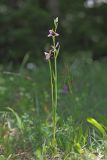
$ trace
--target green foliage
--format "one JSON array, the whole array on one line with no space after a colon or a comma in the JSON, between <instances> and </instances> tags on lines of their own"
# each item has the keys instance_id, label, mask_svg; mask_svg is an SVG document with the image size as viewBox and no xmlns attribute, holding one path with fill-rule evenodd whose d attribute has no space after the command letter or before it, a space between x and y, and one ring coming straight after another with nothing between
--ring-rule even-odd
<instances>
[{"instance_id":1,"label":"green foliage","mask_svg":"<svg viewBox=\"0 0 107 160\"><path fill-rule=\"evenodd\" d=\"M39 0L33 1L35 0L29 0L23 1L19 0L11 1L2 0L0 3L0 51L1 61L8 61L15 60L16 62L21 61L26 53L29 53L32 60L39 58L41 58L41 52L44 52L40 49L45 47L46 41L45 37L47 34L47 30L49 29L50 17L52 17L52 13L49 11L48 2L44 2L44 0L39 1ZM73 0L67 0L65 5L65 0L59 0L59 11L60 15L61 23L59 30L59 32L62 36L63 52L65 51L68 53L72 54L78 51L88 50L92 52L95 58L106 55L107 45L107 40L106 36L107 32L106 30L107 26L106 20L107 14L106 9L107 11L107 4L105 3L96 4L91 8L85 6L86 1L80 0L77 1Z\"/></svg>"},{"instance_id":2,"label":"green foliage","mask_svg":"<svg viewBox=\"0 0 107 160\"><path fill-rule=\"evenodd\" d=\"M2 156L4 155L0 155L0 160L11 160L11 157L13 156L10 155L7 157Z\"/></svg>"},{"instance_id":3,"label":"green foliage","mask_svg":"<svg viewBox=\"0 0 107 160\"><path fill-rule=\"evenodd\" d=\"M51 141L53 132L50 91L49 69L43 64L31 70L23 68L25 61L20 70L20 67L17 73L3 71L7 69L2 68L2 72L0 75L0 119L0 146L1 158L7 159L10 156L12 160L25 159L47 159L52 159L58 158L68 160L74 159L75 160L96 160L100 156L107 158L107 140L106 136L104 136L107 129L107 122L106 117L106 108L107 100L106 96L107 90L107 78L106 69L107 63L101 62L93 62L90 57L81 56L72 58L65 57L64 61L66 64L66 59L68 58L69 61L66 66L58 64L58 72L60 73L58 79L58 99L59 101L58 106L58 110L57 123L56 136L58 152L53 155L53 147ZM90 127L86 122L86 117L95 117L95 119L88 119L94 127ZM63 87L64 83L68 85L68 89L66 93L63 92ZM10 107L10 110L7 108Z\"/></svg>"},{"instance_id":4,"label":"green foliage","mask_svg":"<svg viewBox=\"0 0 107 160\"><path fill-rule=\"evenodd\" d=\"M107 4L103 3L100 3L98 6L97 4L92 7L85 7L85 3L88 1L78 0L79 1L71 0L67 0L66 3L70 5L65 5L65 1L64 0L60 0L60 5L62 18L62 22L64 38L63 44L64 48L72 53L76 51L89 50L94 53L94 58L96 58L102 56L107 56L106 52L107 48L107 40L106 36L105 36L107 32L105 28L107 28L107 24L105 21L107 14L106 9L107 11Z\"/></svg>"},{"instance_id":5,"label":"green foliage","mask_svg":"<svg viewBox=\"0 0 107 160\"><path fill-rule=\"evenodd\" d=\"M46 32L45 32L48 27L49 20L49 16L47 11L41 9L38 1L31 0L31 1L28 0L23 2L19 0L14 2L10 1L8 3L4 0L0 2L0 7L2 10L2 12L0 12L0 22L2 25L1 24L0 35L0 48L1 50L0 55L4 60L5 61L10 60L12 59L16 61L21 59L22 60L25 54L29 52L32 56L35 55L37 56L35 57L40 57L41 47L42 49L46 42L44 38L46 34Z\"/></svg>"}]
</instances>

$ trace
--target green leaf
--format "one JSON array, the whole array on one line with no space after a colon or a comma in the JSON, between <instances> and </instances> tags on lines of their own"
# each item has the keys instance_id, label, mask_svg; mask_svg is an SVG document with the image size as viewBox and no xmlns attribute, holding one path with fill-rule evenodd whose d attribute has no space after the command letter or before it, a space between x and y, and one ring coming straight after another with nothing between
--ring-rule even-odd
<instances>
[{"instance_id":1,"label":"green leaf","mask_svg":"<svg viewBox=\"0 0 107 160\"><path fill-rule=\"evenodd\" d=\"M88 122L97 128L102 134L104 137L106 134L106 132L102 125L93 118L87 118L87 122Z\"/></svg>"},{"instance_id":2,"label":"green leaf","mask_svg":"<svg viewBox=\"0 0 107 160\"><path fill-rule=\"evenodd\" d=\"M80 144L81 143L76 143L75 146L76 151L81 154L84 152Z\"/></svg>"},{"instance_id":3,"label":"green leaf","mask_svg":"<svg viewBox=\"0 0 107 160\"><path fill-rule=\"evenodd\" d=\"M19 116L12 108L8 107L8 110L11 111L16 118L17 122L17 124L20 130L23 132L24 127L21 119Z\"/></svg>"}]
</instances>

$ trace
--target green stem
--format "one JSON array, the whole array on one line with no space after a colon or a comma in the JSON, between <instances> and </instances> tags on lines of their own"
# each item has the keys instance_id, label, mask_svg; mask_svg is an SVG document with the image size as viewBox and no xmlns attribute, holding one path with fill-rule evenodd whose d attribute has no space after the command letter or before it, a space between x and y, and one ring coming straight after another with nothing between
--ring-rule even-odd
<instances>
[{"instance_id":1,"label":"green stem","mask_svg":"<svg viewBox=\"0 0 107 160\"><path fill-rule=\"evenodd\" d=\"M49 60L49 66L50 72L51 84L51 95L52 103L51 101L52 105L52 109L54 106L54 98L53 85L53 78L52 71L52 67L50 59Z\"/></svg>"},{"instance_id":2,"label":"green stem","mask_svg":"<svg viewBox=\"0 0 107 160\"><path fill-rule=\"evenodd\" d=\"M57 122L56 118L57 114L56 116L57 112L56 114L57 110L57 68L56 57L55 60L55 99L54 112L54 139L56 142L56 122L57 124L56 120Z\"/></svg>"},{"instance_id":3,"label":"green stem","mask_svg":"<svg viewBox=\"0 0 107 160\"><path fill-rule=\"evenodd\" d=\"M53 40L54 54L54 77L55 75L54 80L54 89L55 93L54 91L54 96L55 100L54 98L54 104L53 117L53 140L55 144L56 142L56 125L57 121L56 123L57 119L56 121L57 112L56 114L57 108L57 63L56 50L55 41L55 37L52 38Z\"/></svg>"}]
</instances>

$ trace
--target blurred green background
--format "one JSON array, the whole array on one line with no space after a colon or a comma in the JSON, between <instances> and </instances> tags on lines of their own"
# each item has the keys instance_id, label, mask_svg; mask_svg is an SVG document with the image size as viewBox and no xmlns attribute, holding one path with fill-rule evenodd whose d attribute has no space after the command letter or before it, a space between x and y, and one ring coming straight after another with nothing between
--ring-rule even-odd
<instances>
[{"instance_id":1,"label":"blurred green background","mask_svg":"<svg viewBox=\"0 0 107 160\"><path fill-rule=\"evenodd\" d=\"M71 0L13 0L0 0L0 62L5 62L20 63L23 59L26 54L30 54L30 59L37 62L38 60L43 59L43 53L49 42L46 37L48 33L48 31L52 25L52 21L57 15L60 21L59 28L61 48L61 52L66 54L70 56L79 53L85 52L85 54L90 53L93 59L94 60L102 58L107 56L107 0L77 0L79 1Z\"/></svg>"},{"instance_id":2,"label":"blurred green background","mask_svg":"<svg viewBox=\"0 0 107 160\"><path fill-rule=\"evenodd\" d=\"M41 159L45 159L44 154L49 152L49 157L54 151L54 147L50 146L51 142L56 142L52 140L53 130L53 109L51 103L51 92L50 75L48 63L45 59L44 52L48 50L52 42L50 38L48 38L48 32L53 26L53 19L57 17L59 18L59 22L58 31L59 35L57 38L60 44L60 50L58 58L58 85L58 91L57 124L56 131L58 142L58 154L53 157L60 159L59 155L63 156L64 152L67 160L67 156L75 156L77 152L82 155L86 152L86 160L87 160L88 148L97 159L103 154L104 148L103 141L105 145L106 154L104 154L104 159L107 154L107 135L101 138L99 136L95 130L87 124L86 117L92 117L101 122L102 126L107 132L107 0L0 0L0 154L4 154L0 158L5 159L31 159L29 158L18 158L18 154L20 157L27 155L27 157L42 155ZM52 72L54 79L55 79L53 70ZM12 135L14 130L16 134ZM51 59L52 63L53 66L53 59Z\"/></svg>"}]
</instances>

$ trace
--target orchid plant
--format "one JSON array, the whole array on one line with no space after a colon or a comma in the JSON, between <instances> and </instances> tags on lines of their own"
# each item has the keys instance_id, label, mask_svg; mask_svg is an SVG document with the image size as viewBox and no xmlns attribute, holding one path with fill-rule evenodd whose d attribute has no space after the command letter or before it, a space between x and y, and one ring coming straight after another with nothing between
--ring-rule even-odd
<instances>
[{"instance_id":1,"label":"orchid plant","mask_svg":"<svg viewBox=\"0 0 107 160\"><path fill-rule=\"evenodd\" d=\"M55 20L54 18L54 28L50 30L49 31L48 38L49 36L52 40L52 44L48 52L44 52L45 56L45 58L49 63L50 72L51 86L51 90L52 110L53 116L52 114L53 130L52 145L55 151L56 150L57 150L56 132L57 120L57 108L58 102L57 104L58 99L58 95L57 80L57 59L59 52L60 47L59 42L56 41L56 37L60 36L59 35L59 33L57 33L58 21L58 16ZM54 61L54 63L51 62Z\"/></svg>"}]
</instances>

